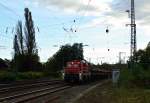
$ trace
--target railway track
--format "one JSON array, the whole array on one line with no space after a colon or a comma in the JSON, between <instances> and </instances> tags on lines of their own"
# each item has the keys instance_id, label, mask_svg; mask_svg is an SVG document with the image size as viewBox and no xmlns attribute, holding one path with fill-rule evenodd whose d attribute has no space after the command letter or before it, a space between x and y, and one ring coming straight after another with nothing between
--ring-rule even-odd
<instances>
[{"instance_id":1,"label":"railway track","mask_svg":"<svg viewBox=\"0 0 150 103\"><path fill-rule=\"evenodd\" d=\"M51 82L55 81L53 82L59 81L61 80L54 80L44 79L46 80L42 79L41 80L39 79L37 80L30 80L22 81L18 81L11 83L6 83L0 84L0 89L3 88L9 87L23 85L32 84L35 83L33 84L40 83L47 82Z\"/></svg>"},{"instance_id":2,"label":"railway track","mask_svg":"<svg viewBox=\"0 0 150 103\"><path fill-rule=\"evenodd\" d=\"M23 83L15 85L14 84L12 85L8 85L10 86L6 85L9 87L6 87L0 88L0 94L7 92L11 92L15 91L24 90L29 88L33 88L38 87L47 86L57 84L63 83L63 81L59 80L55 80L51 81L44 81L43 83L43 81L35 83L27 83L23 84Z\"/></svg>"},{"instance_id":3,"label":"railway track","mask_svg":"<svg viewBox=\"0 0 150 103\"><path fill-rule=\"evenodd\" d=\"M62 90L64 90L71 87L72 86L70 86L62 81L63 80L43 80L45 81L41 80L43 81L23 82L19 83L7 84L4 86L0 88L0 103L24 103L25 101L29 101L33 99L40 98L38 97L46 96L46 95L61 91Z\"/></svg>"},{"instance_id":4,"label":"railway track","mask_svg":"<svg viewBox=\"0 0 150 103\"><path fill-rule=\"evenodd\" d=\"M22 103L33 100L34 99L44 96L57 92L70 88L72 87L66 84L59 84L61 85L54 86L50 86L50 87L37 90L29 91L31 92L22 93L14 95L13 95L6 97L0 98L0 103Z\"/></svg>"}]
</instances>

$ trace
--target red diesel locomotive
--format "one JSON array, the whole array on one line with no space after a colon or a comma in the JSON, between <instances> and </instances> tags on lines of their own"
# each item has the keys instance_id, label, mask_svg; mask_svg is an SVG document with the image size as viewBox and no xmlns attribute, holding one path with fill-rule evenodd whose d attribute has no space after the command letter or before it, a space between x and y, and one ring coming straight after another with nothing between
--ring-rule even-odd
<instances>
[{"instance_id":1,"label":"red diesel locomotive","mask_svg":"<svg viewBox=\"0 0 150 103\"><path fill-rule=\"evenodd\" d=\"M75 60L67 62L67 64L65 68L64 67L63 78L66 82L77 81L85 81L90 79L91 75L90 69L90 65L84 60Z\"/></svg>"}]
</instances>

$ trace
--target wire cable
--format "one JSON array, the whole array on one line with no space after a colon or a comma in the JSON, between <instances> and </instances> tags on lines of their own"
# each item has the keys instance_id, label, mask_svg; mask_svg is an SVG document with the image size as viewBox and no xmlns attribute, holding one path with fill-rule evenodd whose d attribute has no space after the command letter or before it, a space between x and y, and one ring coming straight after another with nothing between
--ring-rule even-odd
<instances>
[{"instance_id":1,"label":"wire cable","mask_svg":"<svg viewBox=\"0 0 150 103\"><path fill-rule=\"evenodd\" d=\"M1 3L0 2L0 6L12 13L17 16L20 17L20 15L12 9Z\"/></svg>"}]
</instances>

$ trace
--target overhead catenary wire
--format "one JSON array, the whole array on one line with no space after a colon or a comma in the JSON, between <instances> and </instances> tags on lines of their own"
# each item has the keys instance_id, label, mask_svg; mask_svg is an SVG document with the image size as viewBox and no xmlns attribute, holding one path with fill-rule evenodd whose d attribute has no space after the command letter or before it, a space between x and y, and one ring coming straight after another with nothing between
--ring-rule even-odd
<instances>
[{"instance_id":1,"label":"overhead catenary wire","mask_svg":"<svg viewBox=\"0 0 150 103\"><path fill-rule=\"evenodd\" d=\"M87 7L86 5L85 11L82 16L81 18L77 18L76 21L77 22L78 21L78 26L76 26L76 31L78 31L82 29L83 28L79 29L81 27L79 26L80 24L79 23L81 23L85 17L88 11L87 11L89 7L91 2L92 2L92 0L88 0ZM108 26L108 24L105 24L105 21L107 20L102 21L104 22L99 23L94 26L90 27L87 27L87 29L93 28L101 24L104 25L104 24ZM106 17L106 15L101 15L103 16L98 16L101 17ZM86 29L85 27L84 29Z\"/></svg>"},{"instance_id":2,"label":"overhead catenary wire","mask_svg":"<svg viewBox=\"0 0 150 103\"><path fill-rule=\"evenodd\" d=\"M76 25L78 20L78 22L81 22L81 19L82 21L84 17L90 4L90 2L93 0L88 0L87 6L86 4L84 11L85 9L85 12L84 12L82 17L81 18L79 17L73 19L71 24L70 27L66 28L67 27L63 26L63 30L67 32L72 32L73 33L77 32L79 27ZM79 11L81 9L80 7ZM83 0L82 1L83 3ZM79 24L78 23L78 25L79 25ZM65 28L65 29L64 30L64 28Z\"/></svg>"},{"instance_id":3,"label":"overhead catenary wire","mask_svg":"<svg viewBox=\"0 0 150 103\"><path fill-rule=\"evenodd\" d=\"M0 2L0 6L12 13L18 17L20 17L20 15L12 9L1 3Z\"/></svg>"},{"instance_id":4,"label":"overhead catenary wire","mask_svg":"<svg viewBox=\"0 0 150 103\"><path fill-rule=\"evenodd\" d=\"M107 13L109 14L106 14L102 16L99 17L105 17L111 15L111 13ZM119 4L120 6L122 2L118 2L120 3L115 3L114 5L118 6ZM124 14L124 11L119 12L123 14ZM118 8L114 8L118 10L120 7L116 7ZM87 29L90 29L91 27L87 27ZM91 5L90 4L89 2L87 6ZM102 24L104 23L99 23L98 25L101 24ZM92 26L92 29L94 27L96 26ZM129 3L129 2L130 1L126 2ZM77 30L79 28L78 26ZM83 18L85 17L84 15ZM97 26L97 24L95 25ZM86 29L85 27L84 29ZM91 2L91 1L90 0L90 2ZM117 12L118 12L118 11L117 10ZM85 12L85 14L86 14L86 13ZM107 25L108 25L108 24L107 23Z\"/></svg>"},{"instance_id":5,"label":"overhead catenary wire","mask_svg":"<svg viewBox=\"0 0 150 103\"><path fill-rule=\"evenodd\" d=\"M1 8L2 7L13 14L18 17L20 17L20 15L14 11L14 10L9 7L8 7L5 5L1 3L0 4ZM15 30L14 31L15 27L14 26L12 27L8 26L6 27L5 28L5 32L4 30L3 34L7 34L12 33L13 34ZM12 16L7 16L9 19L14 21L15 19L15 21L18 20L18 19ZM3 36L5 38L13 40L13 37L9 37L6 35L0 35L3 39ZM39 26L35 26L35 28L39 33L40 31L40 27ZM62 23L57 24L59 25ZM51 26L52 26L52 25L51 24Z\"/></svg>"},{"instance_id":6,"label":"overhead catenary wire","mask_svg":"<svg viewBox=\"0 0 150 103\"><path fill-rule=\"evenodd\" d=\"M88 8L91 1L92 0L88 0L88 2L86 6L85 11L83 14L82 18L74 18L72 21L73 22L69 25L71 26L66 27L64 23L63 24L62 30L63 29L69 36L71 42L72 40L72 35L70 34L73 34L77 32L78 32L78 28L79 28L77 25L77 21L80 22L81 22L82 19L83 19L83 15L84 17L86 13ZM84 0L82 0L82 1L83 1ZM74 36L75 36L75 35L74 34Z\"/></svg>"},{"instance_id":7,"label":"overhead catenary wire","mask_svg":"<svg viewBox=\"0 0 150 103\"><path fill-rule=\"evenodd\" d=\"M71 26L70 26L71 28L69 29L69 28L63 28L64 29L64 31L69 32L70 31L72 32L73 31L73 28L72 28L75 25L75 23L72 23ZM77 19L74 19L77 22L78 20ZM95 26L92 27L93 29ZM91 29L91 27L88 28ZM109 32L109 29L108 29L108 32ZM96 26L98 26L96 25ZM108 51L110 51L108 50ZM73 25L73 26L72 25ZM108 28L108 27L107 27ZM85 28L84 28L85 29ZM77 30L77 29L76 29ZM109 48L108 49L109 49Z\"/></svg>"},{"instance_id":8,"label":"overhead catenary wire","mask_svg":"<svg viewBox=\"0 0 150 103\"><path fill-rule=\"evenodd\" d=\"M88 0L88 2L86 6L85 5L85 10L83 14L83 16L81 13L82 17L79 17L75 19L77 23L77 20L78 22L77 26L78 25L77 27L76 25L76 31L78 31L80 27L79 27L79 23L81 23L85 17L86 14L92 0Z\"/></svg>"},{"instance_id":9,"label":"overhead catenary wire","mask_svg":"<svg viewBox=\"0 0 150 103\"><path fill-rule=\"evenodd\" d=\"M17 21L19 19L16 18L17 17L19 18L21 17L18 13L9 7L0 2L0 7L4 8L4 9L13 14L13 15L12 17L12 15L7 16L9 15L5 16L5 17L10 19L11 21L15 21L13 20ZM1 33L3 34L7 34L11 32L13 35L14 31L14 27L7 26L7 28L6 26L4 32ZM4 37L4 35L0 35L0 36L8 39L12 39L12 37L9 37L5 35ZM14 16L17 16L15 17Z\"/></svg>"},{"instance_id":10,"label":"overhead catenary wire","mask_svg":"<svg viewBox=\"0 0 150 103\"><path fill-rule=\"evenodd\" d=\"M11 21L16 21L19 20L17 19L22 17L15 11L9 7L0 2L0 7L4 8L4 9L13 14L13 16L11 15L7 16L9 15L5 16L5 17L9 19ZM6 29L8 29L7 26ZM15 15L16 17L14 17ZM17 16L18 18L16 18ZM3 12L2 11L2 13L3 13ZM13 27L12 26L12 28L13 28ZM7 34L7 33L6 32L6 34Z\"/></svg>"}]
</instances>

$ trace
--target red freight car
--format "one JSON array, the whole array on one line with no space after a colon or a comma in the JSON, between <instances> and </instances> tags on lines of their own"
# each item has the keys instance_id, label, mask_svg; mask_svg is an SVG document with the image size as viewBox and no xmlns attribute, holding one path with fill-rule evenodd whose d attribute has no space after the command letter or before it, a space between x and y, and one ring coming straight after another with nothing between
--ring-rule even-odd
<instances>
[{"instance_id":1,"label":"red freight car","mask_svg":"<svg viewBox=\"0 0 150 103\"><path fill-rule=\"evenodd\" d=\"M91 75L90 68L89 64L84 60L75 60L67 62L67 64L65 68L64 69L63 75L63 79L68 82L77 81L82 81L89 80Z\"/></svg>"}]
</instances>

